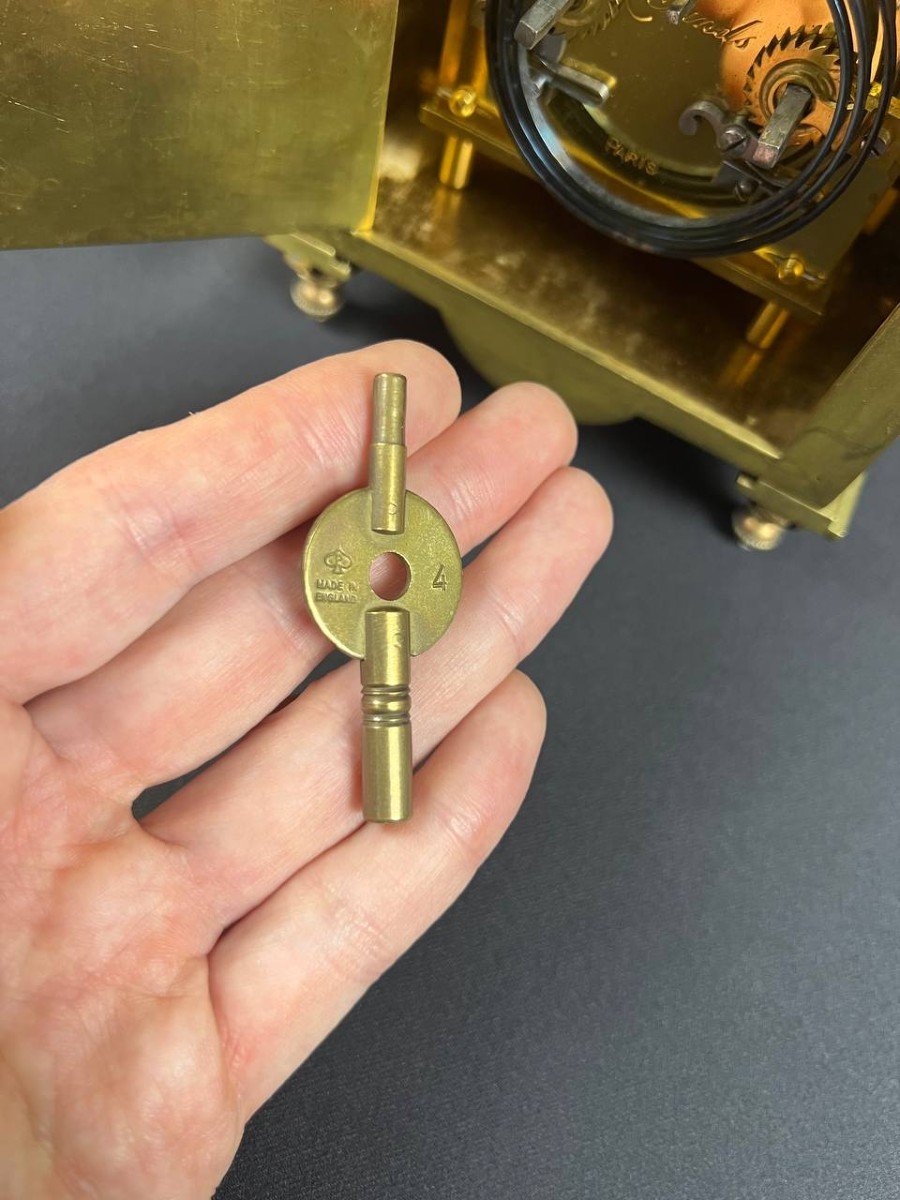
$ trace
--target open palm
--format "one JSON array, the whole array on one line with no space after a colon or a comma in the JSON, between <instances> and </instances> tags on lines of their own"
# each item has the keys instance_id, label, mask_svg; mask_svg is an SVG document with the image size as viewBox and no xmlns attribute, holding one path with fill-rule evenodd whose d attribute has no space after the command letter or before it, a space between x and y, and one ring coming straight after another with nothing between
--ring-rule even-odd
<instances>
[{"instance_id":1,"label":"open palm","mask_svg":"<svg viewBox=\"0 0 900 1200\"><path fill-rule=\"evenodd\" d=\"M527 788L545 728L541 699L516 666L556 621L607 543L612 518L601 488L567 466L576 440L571 419L557 398L532 384L506 387L458 421L458 384L446 361L420 345L393 343L311 365L174 426L136 435L76 463L0 513L0 1193L5 1200L39 1197L176 1200L209 1196L233 1157L247 1119L320 1042L370 985L454 899L501 835ZM409 376L409 484L448 517L464 552L497 534L467 572L460 614L442 643L414 665L415 735L417 815L406 827L362 826L359 801L358 669L350 663L309 686L297 701L278 707L330 649L304 610L296 569L308 523L331 499L364 481L371 377L382 370ZM145 788L188 772L233 747L145 820L135 820L131 804Z\"/></svg>"}]
</instances>

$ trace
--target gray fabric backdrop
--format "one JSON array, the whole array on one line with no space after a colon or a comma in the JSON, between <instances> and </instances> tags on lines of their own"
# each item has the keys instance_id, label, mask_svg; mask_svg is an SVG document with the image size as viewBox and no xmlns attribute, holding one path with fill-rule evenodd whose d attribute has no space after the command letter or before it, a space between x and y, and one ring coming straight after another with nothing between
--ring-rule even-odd
<instances>
[{"instance_id":1,"label":"gray fabric backdrop","mask_svg":"<svg viewBox=\"0 0 900 1200\"><path fill-rule=\"evenodd\" d=\"M519 822L461 902L377 987L252 1123L220 1200L546 1200L895 1200L900 1194L900 812L900 587L898 454L888 454L871 479L851 539L840 545L799 534L776 556L741 554L726 534L733 471L656 430L635 425L584 431L578 461L605 482L618 512L615 544L556 633L528 664L551 708L548 744ZM487 385L460 361L435 314L374 278L358 277L343 317L321 329L292 310L281 259L256 241L0 255L1 499L11 499L69 460L131 431L172 420L309 359L391 336L419 337L443 349L461 366L468 403L483 398Z\"/></svg>"}]
</instances>

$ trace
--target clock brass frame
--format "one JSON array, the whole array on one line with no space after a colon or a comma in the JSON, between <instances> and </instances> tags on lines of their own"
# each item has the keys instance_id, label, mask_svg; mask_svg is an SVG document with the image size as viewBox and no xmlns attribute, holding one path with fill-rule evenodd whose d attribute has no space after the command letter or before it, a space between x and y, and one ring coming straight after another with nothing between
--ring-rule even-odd
<instances>
[{"instance_id":1,"label":"clock brass frame","mask_svg":"<svg viewBox=\"0 0 900 1200\"><path fill-rule=\"evenodd\" d=\"M0 245L11 247L265 232L296 271L295 300L318 319L338 311L340 289L356 267L374 270L435 306L475 365L495 384L529 375L559 390L582 422L648 419L733 464L766 529L791 523L834 537L846 533L866 469L900 431L900 227L891 154L870 161L860 197L817 218L794 242L706 265L661 260L597 236L556 204L524 170L491 100L477 0L401 0L370 1L263 0L251 10L234 0L207 0L188 9L169 0L83 0L61 6L50 0L10 0L0 16Z\"/></svg>"}]
</instances>

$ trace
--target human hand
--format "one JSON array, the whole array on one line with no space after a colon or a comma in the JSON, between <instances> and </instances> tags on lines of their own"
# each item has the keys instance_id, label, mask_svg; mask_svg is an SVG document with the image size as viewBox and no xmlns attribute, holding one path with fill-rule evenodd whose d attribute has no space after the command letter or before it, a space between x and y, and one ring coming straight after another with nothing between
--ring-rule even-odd
<instances>
[{"instance_id":1,"label":"human hand","mask_svg":"<svg viewBox=\"0 0 900 1200\"><path fill-rule=\"evenodd\" d=\"M0 1193L4 1200L89 1197L93 1200L193 1200L210 1195L236 1152L247 1119L343 1017L370 985L453 901L500 837L527 789L545 729L541 697L515 668L556 622L608 541L612 517L603 491L587 475L565 467L576 443L573 421L557 398L533 384L504 388L457 422L459 387L447 362L422 346L394 343L319 362L169 427L136 435L79 461L0 513ZM410 377L408 484L444 513L465 552L498 532L467 572L458 619L414 672L414 745L417 761L415 818L405 827L362 826L359 798L359 677L355 662L339 668L269 716L330 649L304 609L297 567L308 522L332 499L363 482L372 376L388 369ZM142 822L133 818L132 803L145 788L196 769L229 746L234 747Z\"/></svg>"}]
</instances>

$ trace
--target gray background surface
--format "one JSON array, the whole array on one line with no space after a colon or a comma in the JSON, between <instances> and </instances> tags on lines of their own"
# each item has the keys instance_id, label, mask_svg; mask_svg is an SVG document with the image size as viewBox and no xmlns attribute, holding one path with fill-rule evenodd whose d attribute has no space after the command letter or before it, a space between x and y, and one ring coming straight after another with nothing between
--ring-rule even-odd
<instances>
[{"instance_id":1,"label":"gray background surface","mask_svg":"<svg viewBox=\"0 0 900 1200\"><path fill-rule=\"evenodd\" d=\"M220 1200L545 1200L893 1200L900 1195L900 812L900 586L898 453L888 453L870 481L851 539L836 546L801 533L771 557L740 553L726 534L733 471L656 430L633 425L584 431L578 461L605 482L618 512L615 543L558 630L528 664L551 709L548 741L529 800L511 834L462 900L385 978L252 1123ZM395 335L421 338L443 349L461 368L468 403L489 390L454 350L434 313L370 276L354 280L346 313L323 329L300 318L287 299L288 276L277 255L255 241L0 255L0 493L8 501L64 463L128 432L172 420L309 359Z\"/></svg>"}]
</instances>

